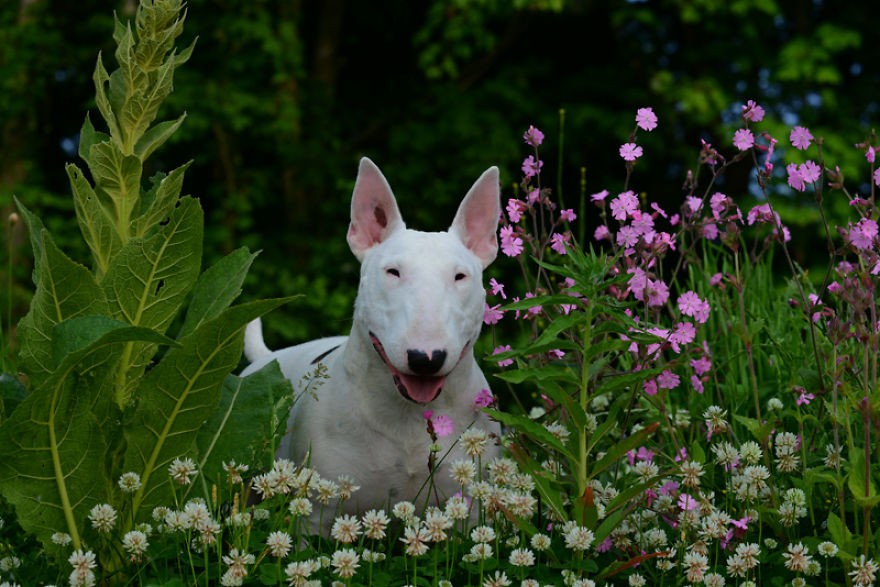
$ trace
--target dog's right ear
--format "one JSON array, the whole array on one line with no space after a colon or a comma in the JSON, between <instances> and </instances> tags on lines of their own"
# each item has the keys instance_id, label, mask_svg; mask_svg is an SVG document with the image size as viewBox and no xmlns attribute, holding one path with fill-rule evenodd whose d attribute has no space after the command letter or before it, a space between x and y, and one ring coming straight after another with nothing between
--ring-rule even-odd
<instances>
[{"instance_id":1,"label":"dog's right ear","mask_svg":"<svg viewBox=\"0 0 880 587\"><path fill-rule=\"evenodd\" d=\"M358 173L352 197L351 210L351 221L347 236L349 246L358 260L362 260L366 252L375 245L381 243L392 233L405 227L389 184L377 166L369 158L363 157L360 162Z\"/></svg>"}]
</instances>

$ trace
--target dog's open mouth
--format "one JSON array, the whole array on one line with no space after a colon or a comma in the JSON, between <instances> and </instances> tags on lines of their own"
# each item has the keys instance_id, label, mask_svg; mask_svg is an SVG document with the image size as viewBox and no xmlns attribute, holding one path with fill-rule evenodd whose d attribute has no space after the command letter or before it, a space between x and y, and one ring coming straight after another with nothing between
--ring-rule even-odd
<instances>
[{"instance_id":1,"label":"dog's open mouth","mask_svg":"<svg viewBox=\"0 0 880 587\"><path fill-rule=\"evenodd\" d=\"M406 374L399 371L390 361L381 343L375 335L370 332L370 339L375 349L391 372L396 388L404 398L415 403L426 404L434 400L441 392L446 380L446 376L425 376Z\"/></svg>"}]
</instances>

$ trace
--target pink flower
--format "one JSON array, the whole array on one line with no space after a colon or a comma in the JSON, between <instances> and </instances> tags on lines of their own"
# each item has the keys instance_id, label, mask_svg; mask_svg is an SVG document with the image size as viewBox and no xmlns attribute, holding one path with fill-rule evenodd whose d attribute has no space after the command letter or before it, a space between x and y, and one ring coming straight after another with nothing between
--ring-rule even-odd
<instances>
[{"instance_id":1,"label":"pink flower","mask_svg":"<svg viewBox=\"0 0 880 587\"><path fill-rule=\"evenodd\" d=\"M794 189L801 192L805 191L806 186L805 185L804 179L800 172L797 164L793 163L786 166L786 170L788 175L787 183Z\"/></svg>"},{"instance_id":2,"label":"pink flower","mask_svg":"<svg viewBox=\"0 0 880 587\"><path fill-rule=\"evenodd\" d=\"M678 375L667 369L662 372L657 378L658 386L663 389L675 389L680 383L680 378Z\"/></svg>"},{"instance_id":3,"label":"pink flower","mask_svg":"<svg viewBox=\"0 0 880 587\"><path fill-rule=\"evenodd\" d=\"M749 212L747 216L747 222L749 226L757 222L760 223L768 223L775 224L776 220L775 213L772 212L768 203L754 206Z\"/></svg>"},{"instance_id":4,"label":"pink flower","mask_svg":"<svg viewBox=\"0 0 880 587\"><path fill-rule=\"evenodd\" d=\"M660 280L650 280L648 288L646 290L648 294L647 304L650 306L662 306L668 299L669 289L666 283Z\"/></svg>"},{"instance_id":5,"label":"pink flower","mask_svg":"<svg viewBox=\"0 0 880 587\"><path fill-rule=\"evenodd\" d=\"M702 198L694 196L687 196L685 200L685 207L687 211L687 216L689 217L699 211L702 207Z\"/></svg>"},{"instance_id":6,"label":"pink flower","mask_svg":"<svg viewBox=\"0 0 880 587\"><path fill-rule=\"evenodd\" d=\"M600 202L604 201L609 194L609 190L602 190L602 191L592 194L590 198L592 202Z\"/></svg>"},{"instance_id":7,"label":"pink flower","mask_svg":"<svg viewBox=\"0 0 880 587\"><path fill-rule=\"evenodd\" d=\"M632 191L625 191L612 200L610 206L612 213L612 217L619 221L623 221L634 212L638 209L639 203L638 196Z\"/></svg>"},{"instance_id":8,"label":"pink flower","mask_svg":"<svg viewBox=\"0 0 880 587\"><path fill-rule=\"evenodd\" d=\"M552 349L547 352L548 356L554 359L561 359L565 356L565 352L559 349Z\"/></svg>"},{"instance_id":9,"label":"pink flower","mask_svg":"<svg viewBox=\"0 0 880 587\"><path fill-rule=\"evenodd\" d=\"M681 322L676 324L673 331L669 337L669 341L672 343L673 349L676 353L680 352L679 345L686 345L691 343L695 339L696 333L695 326L690 322Z\"/></svg>"},{"instance_id":10,"label":"pink flower","mask_svg":"<svg viewBox=\"0 0 880 587\"><path fill-rule=\"evenodd\" d=\"M638 108L635 119L638 127L646 131L651 131L657 127L658 118L650 106L645 108Z\"/></svg>"},{"instance_id":11,"label":"pink flower","mask_svg":"<svg viewBox=\"0 0 880 587\"><path fill-rule=\"evenodd\" d=\"M704 388L703 381L696 375L691 375L690 379L692 387L696 392L700 394L704 393Z\"/></svg>"},{"instance_id":12,"label":"pink flower","mask_svg":"<svg viewBox=\"0 0 880 587\"><path fill-rule=\"evenodd\" d=\"M687 291L678 298L677 302L680 312L684 315L693 317L700 323L704 323L707 321L710 308L708 302L703 300L693 291Z\"/></svg>"},{"instance_id":13,"label":"pink flower","mask_svg":"<svg viewBox=\"0 0 880 587\"><path fill-rule=\"evenodd\" d=\"M657 383L655 379L649 379L643 383L643 389L646 394L650 396L656 395L658 391Z\"/></svg>"},{"instance_id":14,"label":"pink flower","mask_svg":"<svg viewBox=\"0 0 880 587\"><path fill-rule=\"evenodd\" d=\"M512 226L504 226L500 231L502 252L507 256L514 257L522 253L524 251L522 238L517 237Z\"/></svg>"},{"instance_id":15,"label":"pink flower","mask_svg":"<svg viewBox=\"0 0 880 587\"><path fill-rule=\"evenodd\" d=\"M510 222L515 224L519 222L526 207L525 203L519 200L511 198L508 201L506 208Z\"/></svg>"},{"instance_id":16,"label":"pink flower","mask_svg":"<svg viewBox=\"0 0 880 587\"><path fill-rule=\"evenodd\" d=\"M692 359L689 364L696 374L697 375L704 375L710 371L712 365L711 360L706 356L704 355L697 359Z\"/></svg>"},{"instance_id":17,"label":"pink flower","mask_svg":"<svg viewBox=\"0 0 880 587\"><path fill-rule=\"evenodd\" d=\"M802 164L798 168L801 175L806 183L815 183L819 178L821 174L821 167L811 160L807 160Z\"/></svg>"},{"instance_id":18,"label":"pink flower","mask_svg":"<svg viewBox=\"0 0 880 587\"><path fill-rule=\"evenodd\" d=\"M527 197L529 205L534 205L540 198L540 190L536 188L529 192ZM540 164L543 165L543 162Z\"/></svg>"},{"instance_id":19,"label":"pink flower","mask_svg":"<svg viewBox=\"0 0 880 587\"><path fill-rule=\"evenodd\" d=\"M495 348L492 354L495 355L511 350L510 345L502 345ZM502 367L505 367L513 364L513 359L511 358L499 360L498 365Z\"/></svg>"},{"instance_id":20,"label":"pink flower","mask_svg":"<svg viewBox=\"0 0 880 587\"><path fill-rule=\"evenodd\" d=\"M765 113L764 109L752 100L748 100L746 104L742 106L742 117L746 120L754 122L760 122L763 118Z\"/></svg>"},{"instance_id":21,"label":"pink flower","mask_svg":"<svg viewBox=\"0 0 880 587\"><path fill-rule=\"evenodd\" d=\"M753 133L748 129L739 129L734 133L733 142L734 146L741 151L747 150L754 146L755 139Z\"/></svg>"},{"instance_id":22,"label":"pink flower","mask_svg":"<svg viewBox=\"0 0 880 587\"><path fill-rule=\"evenodd\" d=\"M594 239L598 241L604 240L606 239L611 240L612 236L610 231L606 225L600 225L595 229L594 234Z\"/></svg>"},{"instance_id":23,"label":"pink flower","mask_svg":"<svg viewBox=\"0 0 880 587\"><path fill-rule=\"evenodd\" d=\"M790 133L790 140L793 146L800 150L805 150L810 146L813 136L807 128L799 126L795 126Z\"/></svg>"},{"instance_id":24,"label":"pink flower","mask_svg":"<svg viewBox=\"0 0 880 587\"><path fill-rule=\"evenodd\" d=\"M726 208L729 201L728 197L724 194L720 192L717 192L710 197L710 207L714 217L717 221Z\"/></svg>"},{"instance_id":25,"label":"pink flower","mask_svg":"<svg viewBox=\"0 0 880 587\"><path fill-rule=\"evenodd\" d=\"M525 143L533 147L537 147L543 142L544 138L544 134L540 130L536 128L531 124L528 129L523 136Z\"/></svg>"},{"instance_id":26,"label":"pink flower","mask_svg":"<svg viewBox=\"0 0 880 587\"><path fill-rule=\"evenodd\" d=\"M848 235L849 243L858 249L866 250L871 248L875 239L878 234L878 223L872 219L867 218L863 218L855 225L850 228Z\"/></svg>"},{"instance_id":27,"label":"pink flower","mask_svg":"<svg viewBox=\"0 0 880 587\"><path fill-rule=\"evenodd\" d=\"M483 387L477 394L474 399L474 403L475 407L484 408L492 405L495 399L493 395L489 389Z\"/></svg>"},{"instance_id":28,"label":"pink flower","mask_svg":"<svg viewBox=\"0 0 880 587\"><path fill-rule=\"evenodd\" d=\"M572 222L578 217L572 209L564 209L560 211L560 218L567 222Z\"/></svg>"},{"instance_id":29,"label":"pink flower","mask_svg":"<svg viewBox=\"0 0 880 587\"><path fill-rule=\"evenodd\" d=\"M875 148L869 145L866 149L865 155L867 163L874 163L876 158L876 152Z\"/></svg>"},{"instance_id":30,"label":"pink flower","mask_svg":"<svg viewBox=\"0 0 880 587\"><path fill-rule=\"evenodd\" d=\"M682 493L679 497L678 502L678 507L683 511L690 511L698 508L699 504L693 497L686 493Z\"/></svg>"},{"instance_id":31,"label":"pink flower","mask_svg":"<svg viewBox=\"0 0 880 587\"><path fill-rule=\"evenodd\" d=\"M875 185L880 186L880 168L878 168L873 174L873 178Z\"/></svg>"},{"instance_id":32,"label":"pink flower","mask_svg":"<svg viewBox=\"0 0 880 587\"><path fill-rule=\"evenodd\" d=\"M434 431L439 439L451 435L454 429L454 423L451 417L444 414L440 414L433 417L431 420Z\"/></svg>"},{"instance_id":33,"label":"pink flower","mask_svg":"<svg viewBox=\"0 0 880 587\"><path fill-rule=\"evenodd\" d=\"M539 173L543 165L543 161L535 160L534 156L530 155L525 159L523 160L522 167L522 171L526 178L531 178Z\"/></svg>"},{"instance_id":34,"label":"pink flower","mask_svg":"<svg viewBox=\"0 0 880 587\"><path fill-rule=\"evenodd\" d=\"M500 304L491 307L485 303L483 323L487 325L493 325L498 323L503 317L504 312L500 308Z\"/></svg>"},{"instance_id":35,"label":"pink flower","mask_svg":"<svg viewBox=\"0 0 880 587\"><path fill-rule=\"evenodd\" d=\"M493 295L499 295L504 299L508 299L504 291L504 285L496 280L495 278L491 278L489 281L491 293Z\"/></svg>"},{"instance_id":36,"label":"pink flower","mask_svg":"<svg viewBox=\"0 0 880 587\"><path fill-rule=\"evenodd\" d=\"M620 157L627 161L634 161L638 158L642 156L643 152L643 148L633 143L626 143L619 148L619 153Z\"/></svg>"},{"instance_id":37,"label":"pink flower","mask_svg":"<svg viewBox=\"0 0 880 587\"><path fill-rule=\"evenodd\" d=\"M711 287L719 286L723 282L724 276L722 272L717 272L710 277L709 283Z\"/></svg>"},{"instance_id":38,"label":"pink flower","mask_svg":"<svg viewBox=\"0 0 880 587\"><path fill-rule=\"evenodd\" d=\"M815 398L815 395L806 391L803 387L797 387L795 391L798 393L798 397L796 399L796 406L809 405L811 401Z\"/></svg>"},{"instance_id":39,"label":"pink flower","mask_svg":"<svg viewBox=\"0 0 880 587\"><path fill-rule=\"evenodd\" d=\"M551 235L551 248L555 251L560 254L566 254L566 245L568 242L570 237L567 233L565 234L555 233Z\"/></svg>"},{"instance_id":40,"label":"pink flower","mask_svg":"<svg viewBox=\"0 0 880 587\"><path fill-rule=\"evenodd\" d=\"M636 228L626 225L628 226L622 226L618 232L616 238L617 245L627 248L634 247L638 242L640 234Z\"/></svg>"}]
</instances>

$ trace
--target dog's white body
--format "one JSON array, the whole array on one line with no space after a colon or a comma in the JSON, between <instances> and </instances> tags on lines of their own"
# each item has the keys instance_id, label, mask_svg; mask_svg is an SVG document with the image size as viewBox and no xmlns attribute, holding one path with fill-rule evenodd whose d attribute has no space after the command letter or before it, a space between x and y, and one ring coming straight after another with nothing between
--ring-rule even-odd
<instances>
[{"instance_id":1,"label":"dog's white body","mask_svg":"<svg viewBox=\"0 0 880 587\"><path fill-rule=\"evenodd\" d=\"M277 455L300 462L309 454L311 466L330 480L344 474L354 478L361 488L342 508L348 512L386 506L402 500L426 499L430 440L426 427L425 411L446 415L454 422L454 433L439 440L441 457L467 427L474 425L494 434L500 430L473 405L477 393L489 387L473 356L473 345L481 329L485 299L481 272L497 255L496 229L500 212L497 168L490 168L479 178L463 200L448 232L426 233L405 228L392 193L379 169L369 159L362 159L353 195L348 243L361 264L361 277L350 336L316 340L274 352L264 346L259 322L248 325L244 351L252 363L242 374L253 372L274 359L296 388L321 362L326 368L325 378L316 388L316 399L305 393L292 408L286 434ZM432 502L450 497L460 489L442 465L435 475ZM458 446L444 459L446 464L465 455ZM489 447L489 459L498 451Z\"/></svg>"}]
</instances>

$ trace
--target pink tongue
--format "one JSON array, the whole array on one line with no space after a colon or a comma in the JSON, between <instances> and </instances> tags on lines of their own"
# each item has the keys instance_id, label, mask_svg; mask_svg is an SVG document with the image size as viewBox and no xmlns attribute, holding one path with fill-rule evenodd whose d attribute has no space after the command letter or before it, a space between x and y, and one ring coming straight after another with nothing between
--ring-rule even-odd
<instances>
[{"instance_id":1,"label":"pink tongue","mask_svg":"<svg viewBox=\"0 0 880 587\"><path fill-rule=\"evenodd\" d=\"M405 387L407 395L413 400L419 403L425 404L430 402L438 396L445 382L446 377L417 376L398 373L401 384Z\"/></svg>"}]
</instances>

